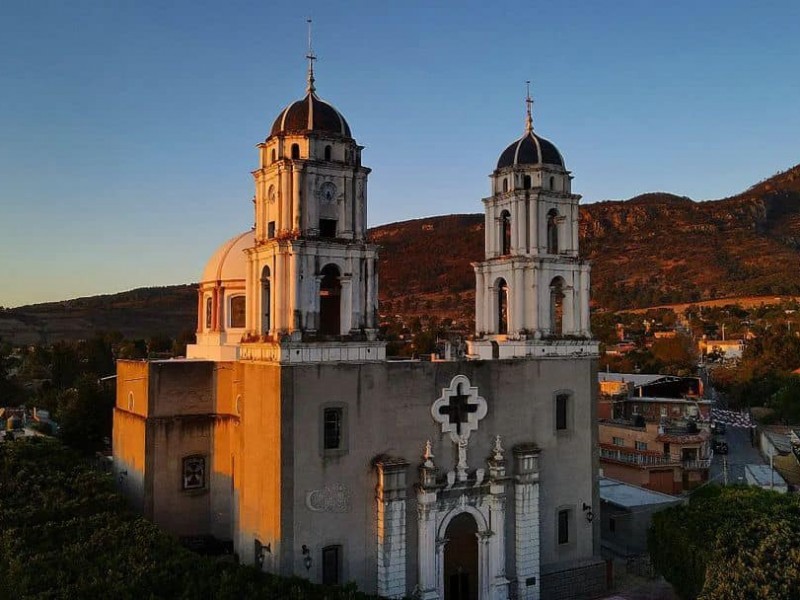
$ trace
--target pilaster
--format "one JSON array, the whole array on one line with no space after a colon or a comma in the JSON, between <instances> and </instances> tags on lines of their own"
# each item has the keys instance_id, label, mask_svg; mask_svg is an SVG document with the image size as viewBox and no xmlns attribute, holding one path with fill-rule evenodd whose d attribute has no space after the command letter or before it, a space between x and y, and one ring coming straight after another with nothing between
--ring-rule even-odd
<instances>
[{"instance_id":1,"label":"pilaster","mask_svg":"<svg viewBox=\"0 0 800 600\"><path fill-rule=\"evenodd\" d=\"M380 596L390 598L403 598L406 594L406 471L409 463L400 458L385 458L375 464L379 481L376 487L377 517L377 539L378 543L377 556L377 591Z\"/></svg>"},{"instance_id":2,"label":"pilaster","mask_svg":"<svg viewBox=\"0 0 800 600\"><path fill-rule=\"evenodd\" d=\"M540 600L540 537L539 528L540 524L539 503L539 472L538 461L540 449L532 443L514 446L515 472L514 494L515 508L515 545L516 599L521 600Z\"/></svg>"}]
</instances>

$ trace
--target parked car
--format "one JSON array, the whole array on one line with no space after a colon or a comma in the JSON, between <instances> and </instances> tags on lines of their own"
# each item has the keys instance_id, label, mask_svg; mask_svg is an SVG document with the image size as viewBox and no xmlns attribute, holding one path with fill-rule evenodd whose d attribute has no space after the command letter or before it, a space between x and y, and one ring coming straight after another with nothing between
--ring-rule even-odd
<instances>
[{"instance_id":1,"label":"parked car","mask_svg":"<svg viewBox=\"0 0 800 600\"><path fill-rule=\"evenodd\" d=\"M713 451L718 454L728 454L728 446L726 441L720 440L714 440L712 447Z\"/></svg>"},{"instance_id":2,"label":"parked car","mask_svg":"<svg viewBox=\"0 0 800 600\"><path fill-rule=\"evenodd\" d=\"M724 435L726 432L726 427L725 423L716 422L712 422L710 427L712 434Z\"/></svg>"}]
</instances>

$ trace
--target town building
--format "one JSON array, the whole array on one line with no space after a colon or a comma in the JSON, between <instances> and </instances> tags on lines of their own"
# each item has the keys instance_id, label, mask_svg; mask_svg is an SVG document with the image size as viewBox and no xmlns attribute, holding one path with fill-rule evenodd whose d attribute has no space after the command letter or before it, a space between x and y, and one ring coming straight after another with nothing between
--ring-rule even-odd
<instances>
[{"instance_id":1,"label":"town building","mask_svg":"<svg viewBox=\"0 0 800 600\"><path fill-rule=\"evenodd\" d=\"M660 423L647 422L642 418L635 420L600 420L599 427L600 464L604 476L634 485L668 494L678 494L698 486L707 481L711 460L711 434L705 429L700 428L693 422L678 423L667 421Z\"/></svg>"},{"instance_id":2,"label":"town building","mask_svg":"<svg viewBox=\"0 0 800 600\"><path fill-rule=\"evenodd\" d=\"M664 419L674 420L693 419L702 422L708 421L711 417L712 400L704 397L704 389L702 379L698 377L681 377L668 375L616 373L600 372L598 378L600 391L599 404L599 417L607 419L623 419L632 420L640 416L649 422L657 423Z\"/></svg>"},{"instance_id":3,"label":"town building","mask_svg":"<svg viewBox=\"0 0 800 600\"><path fill-rule=\"evenodd\" d=\"M598 348L589 331L589 265L578 256L578 195L571 193L572 178L557 147L534 131L529 97L523 134L500 154L484 204L486 223L485 259L476 264L476 331L465 360L389 361L378 333L378 249L367 236L367 182L370 171L345 117L317 95L311 52L305 96L280 111L259 150L255 171L255 226L224 243L207 264L198 289L197 341L182 360L119 361L113 440L114 468L122 490L146 516L177 537L206 536L229 542L240 560L270 572L330 584L354 581L361 590L392 598L413 594L423 599L574 598L595 596L605 585L605 565L599 557L599 524L587 515L599 510L597 481L596 370Z\"/></svg>"}]
</instances>

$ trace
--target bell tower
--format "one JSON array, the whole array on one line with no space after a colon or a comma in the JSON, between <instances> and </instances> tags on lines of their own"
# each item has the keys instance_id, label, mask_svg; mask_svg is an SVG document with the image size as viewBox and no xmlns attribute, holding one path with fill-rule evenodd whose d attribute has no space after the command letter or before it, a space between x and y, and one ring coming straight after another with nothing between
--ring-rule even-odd
<instances>
[{"instance_id":1,"label":"bell tower","mask_svg":"<svg viewBox=\"0 0 800 600\"><path fill-rule=\"evenodd\" d=\"M349 344L349 353L333 352L337 360L346 360L346 356L377 359L385 356L384 344L377 342L377 246L367 242L367 178L371 170L361 164L362 147L353 139L348 123L337 109L317 96L314 73L314 55L309 38L307 87L305 97L289 105L277 117L266 140L259 144L259 168L252 172L255 183L255 246L248 251L247 295L249 300L246 342L276 343L301 345L318 344L305 361L314 360L323 344L330 351L336 345ZM243 347L243 356L253 355L254 347ZM363 346L365 357L357 348Z\"/></svg>"},{"instance_id":2,"label":"bell tower","mask_svg":"<svg viewBox=\"0 0 800 600\"><path fill-rule=\"evenodd\" d=\"M533 131L532 100L528 89L524 135L504 150L491 177L491 196L483 199L485 214L485 259L473 265L476 276L476 335L469 348L470 355L477 358L512 358L528 356L542 356L572 352L568 347L577 344L584 353L583 342L591 338L589 319L589 264L578 257L579 196L571 192L572 177L555 145Z\"/></svg>"}]
</instances>

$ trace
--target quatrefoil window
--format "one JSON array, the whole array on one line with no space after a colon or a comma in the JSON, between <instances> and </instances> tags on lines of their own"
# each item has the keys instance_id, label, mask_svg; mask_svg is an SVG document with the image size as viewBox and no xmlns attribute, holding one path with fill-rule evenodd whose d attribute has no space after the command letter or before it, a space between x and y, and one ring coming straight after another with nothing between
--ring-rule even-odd
<instances>
[{"instance_id":1,"label":"quatrefoil window","mask_svg":"<svg viewBox=\"0 0 800 600\"><path fill-rule=\"evenodd\" d=\"M441 424L442 432L449 433L452 440L457 443L461 440L467 440L472 431L477 430L479 421L485 417L487 412L487 404L484 398L478 395L478 388L471 385L469 379L463 375L457 375L451 381L450 386L442 390L442 395L432 404L431 413L435 421Z\"/></svg>"}]
</instances>

